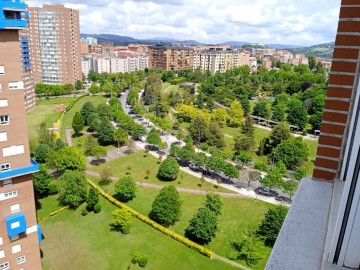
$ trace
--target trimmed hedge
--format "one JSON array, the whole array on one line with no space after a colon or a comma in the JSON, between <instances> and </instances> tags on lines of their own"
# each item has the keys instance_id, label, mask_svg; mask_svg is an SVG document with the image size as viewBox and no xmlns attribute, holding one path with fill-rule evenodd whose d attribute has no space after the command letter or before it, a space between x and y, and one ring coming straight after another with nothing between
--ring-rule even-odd
<instances>
[{"instance_id":1,"label":"trimmed hedge","mask_svg":"<svg viewBox=\"0 0 360 270\"><path fill-rule=\"evenodd\" d=\"M69 206L65 206L63 207L62 207L50 213L49 215L42 218L39 218L38 221L39 223L44 221L50 218L51 217L56 215L64 211L69 209Z\"/></svg>"},{"instance_id":2,"label":"trimmed hedge","mask_svg":"<svg viewBox=\"0 0 360 270\"><path fill-rule=\"evenodd\" d=\"M213 256L213 251L210 250L190 240L183 236L182 236L159 224L150 219L146 216L140 213L126 205L115 199L104 191L89 179L86 181L93 187L98 190L101 195L110 202L116 206L126 210L130 213L136 218L151 226L161 232L183 244L189 247L210 258Z\"/></svg>"},{"instance_id":3,"label":"trimmed hedge","mask_svg":"<svg viewBox=\"0 0 360 270\"><path fill-rule=\"evenodd\" d=\"M89 93L86 94L81 96L74 100L70 102L68 106L66 108L66 112L70 111L77 101L78 101L82 98L86 96L89 96Z\"/></svg>"}]
</instances>

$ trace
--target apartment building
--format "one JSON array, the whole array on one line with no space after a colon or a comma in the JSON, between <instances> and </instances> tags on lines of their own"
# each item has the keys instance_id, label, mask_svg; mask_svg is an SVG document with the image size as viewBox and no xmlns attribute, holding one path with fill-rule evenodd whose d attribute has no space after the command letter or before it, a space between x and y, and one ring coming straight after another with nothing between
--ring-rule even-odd
<instances>
[{"instance_id":1,"label":"apartment building","mask_svg":"<svg viewBox=\"0 0 360 270\"><path fill-rule=\"evenodd\" d=\"M154 46L149 46L149 68L155 69L168 70L172 70L193 69L193 58L194 52L191 47L180 47L160 45Z\"/></svg>"},{"instance_id":2,"label":"apartment building","mask_svg":"<svg viewBox=\"0 0 360 270\"><path fill-rule=\"evenodd\" d=\"M19 0L0 0L0 7L0 124L0 220L0 269L41 269L40 250L39 244L42 240L41 230L37 223L35 206L32 173L39 171L39 165L30 159L25 107L24 102L24 91L23 70L28 64L27 58L20 54L20 48L26 48L20 43L21 37L19 31L25 28L27 24L25 17L27 17L26 4Z\"/></svg>"},{"instance_id":3,"label":"apartment building","mask_svg":"<svg viewBox=\"0 0 360 270\"><path fill-rule=\"evenodd\" d=\"M69 83L73 84L78 80L82 80L81 61L81 47L80 38L79 11L67 8L62 5L46 5L44 4L42 8L38 7L29 7L29 37L30 50L32 61L32 69L35 83L58 84L62 84Z\"/></svg>"},{"instance_id":4,"label":"apartment building","mask_svg":"<svg viewBox=\"0 0 360 270\"><path fill-rule=\"evenodd\" d=\"M83 55L81 61L82 71L85 77L87 77L89 73L90 69L91 71L91 66L92 62L91 64L92 58L87 55Z\"/></svg>"},{"instance_id":5,"label":"apartment building","mask_svg":"<svg viewBox=\"0 0 360 270\"><path fill-rule=\"evenodd\" d=\"M112 57L111 60L111 71L112 73L116 73L121 72L121 73L130 72L135 72L141 70L145 70L148 66L148 56L143 54L136 53L131 51L126 51L120 52L118 51L116 55L118 56L116 57Z\"/></svg>"},{"instance_id":6,"label":"apartment building","mask_svg":"<svg viewBox=\"0 0 360 270\"><path fill-rule=\"evenodd\" d=\"M250 53L246 51L231 50L229 49L225 50L221 49L212 49L214 50L200 51L194 52L193 69L199 68L206 71L210 71L214 75L217 71L222 73L228 70L245 65L250 66Z\"/></svg>"},{"instance_id":7,"label":"apartment building","mask_svg":"<svg viewBox=\"0 0 360 270\"><path fill-rule=\"evenodd\" d=\"M333 270L360 269L360 243L359 239L360 227L360 176L359 172L360 164L360 122L359 118L360 108L360 37L360 1L348 0L342 0L330 74L328 82L325 104L314 171L312 177L302 179L299 187L266 266L267 270L308 269Z\"/></svg>"}]
</instances>

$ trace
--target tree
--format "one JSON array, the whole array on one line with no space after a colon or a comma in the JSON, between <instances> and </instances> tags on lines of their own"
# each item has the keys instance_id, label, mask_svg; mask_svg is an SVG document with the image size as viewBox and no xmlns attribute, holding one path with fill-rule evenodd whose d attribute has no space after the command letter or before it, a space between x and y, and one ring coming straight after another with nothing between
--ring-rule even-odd
<instances>
[{"instance_id":1,"label":"tree","mask_svg":"<svg viewBox=\"0 0 360 270\"><path fill-rule=\"evenodd\" d=\"M295 98L289 101L288 106L288 111L287 120L291 125L295 125L299 127L302 131L306 126L308 122L308 115L306 110L301 101Z\"/></svg>"},{"instance_id":2,"label":"tree","mask_svg":"<svg viewBox=\"0 0 360 270\"><path fill-rule=\"evenodd\" d=\"M100 104L96 107L96 111L100 119L107 118L110 120L111 120L112 116L112 111L110 106L105 104Z\"/></svg>"},{"instance_id":3,"label":"tree","mask_svg":"<svg viewBox=\"0 0 360 270\"><path fill-rule=\"evenodd\" d=\"M156 197L152 205L152 209L149 215L149 217L153 220L166 227L176 224L174 223L179 220L181 213L181 200L178 192L174 186L170 185L160 190L159 194Z\"/></svg>"},{"instance_id":4,"label":"tree","mask_svg":"<svg viewBox=\"0 0 360 270\"><path fill-rule=\"evenodd\" d=\"M253 109L253 115L267 119L269 117L270 113L270 111L268 107L268 103L266 101L260 100L255 105Z\"/></svg>"},{"instance_id":5,"label":"tree","mask_svg":"<svg viewBox=\"0 0 360 270\"><path fill-rule=\"evenodd\" d=\"M80 90L84 89L84 87L83 83L79 80L78 79L75 83L75 88L76 90Z\"/></svg>"},{"instance_id":6,"label":"tree","mask_svg":"<svg viewBox=\"0 0 360 270\"><path fill-rule=\"evenodd\" d=\"M55 167L63 171L70 170L74 170L81 171L85 169L86 165L86 160L84 156L80 150L78 148L74 147L69 147L67 146L63 148L56 154L54 162Z\"/></svg>"},{"instance_id":7,"label":"tree","mask_svg":"<svg viewBox=\"0 0 360 270\"><path fill-rule=\"evenodd\" d=\"M283 181L281 173L275 168L268 172L268 174L262 179L261 184L263 186L269 188L269 193L271 189L283 187L282 186L284 182L285 181Z\"/></svg>"},{"instance_id":8,"label":"tree","mask_svg":"<svg viewBox=\"0 0 360 270\"><path fill-rule=\"evenodd\" d=\"M207 158L208 158L205 153L195 153L192 158L192 161L194 165L199 166L205 166L206 162L207 162Z\"/></svg>"},{"instance_id":9,"label":"tree","mask_svg":"<svg viewBox=\"0 0 360 270\"><path fill-rule=\"evenodd\" d=\"M307 159L308 155L308 149L306 144L302 142L302 138L291 138L291 139L283 141L275 148L274 153L274 159L276 164L278 161L282 161L288 169L292 169L300 165Z\"/></svg>"},{"instance_id":10,"label":"tree","mask_svg":"<svg viewBox=\"0 0 360 270\"><path fill-rule=\"evenodd\" d=\"M198 116L193 119L189 128L189 131L192 138L193 139L198 143L204 142L207 140L209 131L207 122L206 122L205 118L201 116Z\"/></svg>"},{"instance_id":11,"label":"tree","mask_svg":"<svg viewBox=\"0 0 360 270\"><path fill-rule=\"evenodd\" d=\"M224 161L222 170L227 177L232 178L238 178L239 176L239 171L234 165L227 162L225 162Z\"/></svg>"},{"instance_id":12,"label":"tree","mask_svg":"<svg viewBox=\"0 0 360 270\"><path fill-rule=\"evenodd\" d=\"M308 56L308 62L310 70L313 70L316 64L316 61L314 56L312 55L310 56Z\"/></svg>"},{"instance_id":13,"label":"tree","mask_svg":"<svg viewBox=\"0 0 360 270\"><path fill-rule=\"evenodd\" d=\"M89 125L91 122L89 118L90 115L96 112L94 104L90 101L86 101L88 102L85 102L80 111L80 113L84 119L86 125Z\"/></svg>"},{"instance_id":14,"label":"tree","mask_svg":"<svg viewBox=\"0 0 360 270\"><path fill-rule=\"evenodd\" d=\"M284 193L288 194L290 197L290 201L291 199L295 193L298 187L298 184L294 181L288 181L284 183L283 184L282 189Z\"/></svg>"},{"instance_id":15,"label":"tree","mask_svg":"<svg viewBox=\"0 0 360 270\"><path fill-rule=\"evenodd\" d=\"M195 153L194 142L191 136L188 136L186 139L186 145L182 148L185 149L193 153Z\"/></svg>"},{"instance_id":16,"label":"tree","mask_svg":"<svg viewBox=\"0 0 360 270\"><path fill-rule=\"evenodd\" d=\"M267 213L266 212L265 217L260 225L257 233L264 237L266 245L273 246L279 233L286 216L288 209L286 206L279 205L277 206L269 209Z\"/></svg>"},{"instance_id":17,"label":"tree","mask_svg":"<svg viewBox=\"0 0 360 270\"><path fill-rule=\"evenodd\" d=\"M129 138L126 142L127 150L129 152L134 152L135 146L135 141L133 139Z\"/></svg>"},{"instance_id":18,"label":"tree","mask_svg":"<svg viewBox=\"0 0 360 270\"><path fill-rule=\"evenodd\" d=\"M101 157L105 157L107 154L107 150L103 147L99 145L97 145L93 148L92 152L92 156L94 156L98 161Z\"/></svg>"},{"instance_id":19,"label":"tree","mask_svg":"<svg viewBox=\"0 0 360 270\"><path fill-rule=\"evenodd\" d=\"M118 149L120 146L120 144L124 144L127 141L128 137L128 132L120 127L114 132L114 140L118 142Z\"/></svg>"},{"instance_id":20,"label":"tree","mask_svg":"<svg viewBox=\"0 0 360 270\"><path fill-rule=\"evenodd\" d=\"M118 180L118 181L115 185L115 197L121 201L122 202L127 202L131 200L136 197L136 184L134 180L131 176L125 176Z\"/></svg>"},{"instance_id":21,"label":"tree","mask_svg":"<svg viewBox=\"0 0 360 270\"><path fill-rule=\"evenodd\" d=\"M94 113L92 114L88 117L88 122L89 126L92 131L97 131L99 127L101 121L98 115Z\"/></svg>"},{"instance_id":22,"label":"tree","mask_svg":"<svg viewBox=\"0 0 360 270\"><path fill-rule=\"evenodd\" d=\"M113 229L121 232L124 234L128 234L130 231L131 224L133 223L132 216L129 212L124 209L115 209L112 213L112 220L110 224L110 225Z\"/></svg>"},{"instance_id":23,"label":"tree","mask_svg":"<svg viewBox=\"0 0 360 270\"><path fill-rule=\"evenodd\" d=\"M279 123L273 128L269 137L271 147L274 148L282 142L282 141L290 139L291 136L290 129L289 125L285 123L281 122L282 123Z\"/></svg>"},{"instance_id":24,"label":"tree","mask_svg":"<svg viewBox=\"0 0 360 270\"><path fill-rule=\"evenodd\" d=\"M234 100L230 105L231 112L230 113L230 123L229 121L230 126L237 127L241 125L243 123L244 111L242 108L241 104L236 100Z\"/></svg>"},{"instance_id":25,"label":"tree","mask_svg":"<svg viewBox=\"0 0 360 270\"><path fill-rule=\"evenodd\" d=\"M273 120L279 122L281 122L285 120L285 113L286 107L284 105L280 104L280 105L275 106L273 110L272 117Z\"/></svg>"},{"instance_id":26,"label":"tree","mask_svg":"<svg viewBox=\"0 0 360 270\"><path fill-rule=\"evenodd\" d=\"M294 175L295 179L299 181L307 175L307 171L305 167L301 166L299 167L297 167L294 172Z\"/></svg>"},{"instance_id":27,"label":"tree","mask_svg":"<svg viewBox=\"0 0 360 270\"><path fill-rule=\"evenodd\" d=\"M55 137L53 133L48 131L44 122L42 122L38 131L38 143L41 144L46 144L52 147L55 139Z\"/></svg>"},{"instance_id":28,"label":"tree","mask_svg":"<svg viewBox=\"0 0 360 270\"><path fill-rule=\"evenodd\" d=\"M74 130L76 135L78 135L80 131L84 128L85 123L84 119L79 112L76 112L73 118L72 123L72 127Z\"/></svg>"},{"instance_id":29,"label":"tree","mask_svg":"<svg viewBox=\"0 0 360 270\"><path fill-rule=\"evenodd\" d=\"M221 209L223 204L219 195L217 194L212 194L208 193L206 196L206 198L204 206L213 212L217 215L221 215Z\"/></svg>"},{"instance_id":30,"label":"tree","mask_svg":"<svg viewBox=\"0 0 360 270\"><path fill-rule=\"evenodd\" d=\"M158 175L161 179L168 180L174 180L177 176L179 172L179 165L175 159L171 157L169 157L165 159L161 164L158 171Z\"/></svg>"},{"instance_id":31,"label":"tree","mask_svg":"<svg viewBox=\"0 0 360 270\"><path fill-rule=\"evenodd\" d=\"M242 168L244 168L244 165L250 163L252 161L252 157L251 156L248 152L242 151L236 156L236 160L242 163Z\"/></svg>"},{"instance_id":32,"label":"tree","mask_svg":"<svg viewBox=\"0 0 360 270\"><path fill-rule=\"evenodd\" d=\"M224 127L229 119L229 115L226 109L222 107L213 110L212 115L214 120L222 127Z\"/></svg>"},{"instance_id":33,"label":"tree","mask_svg":"<svg viewBox=\"0 0 360 270\"><path fill-rule=\"evenodd\" d=\"M91 84L90 89L89 89L91 94L94 94L92 95L99 93L99 87L95 84L93 84L95 83Z\"/></svg>"},{"instance_id":34,"label":"tree","mask_svg":"<svg viewBox=\"0 0 360 270\"><path fill-rule=\"evenodd\" d=\"M114 90L114 85L112 81L108 81L108 79L100 88L101 92L103 92L107 95L111 95L112 93L113 88Z\"/></svg>"},{"instance_id":35,"label":"tree","mask_svg":"<svg viewBox=\"0 0 360 270\"><path fill-rule=\"evenodd\" d=\"M234 138L235 142L234 147L234 149L236 153L239 153L243 151L252 151L254 147L255 143L254 139L252 139L252 138L242 134L241 134Z\"/></svg>"},{"instance_id":36,"label":"tree","mask_svg":"<svg viewBox=\"0 0 360 270\"><path fill-rule=\"evenodd\" d=\"M158 131L154 128L152 129L151 129L147 137L146 142L153 145L158 145L161 141L160 135L159 135Z\"/></svg>"},{"instance_id":37,"label":"tree","mask_svg":"<svg viewBox=\"0 0 360 270\"><path fill-rule=\"evenodd\" d=\"M114 128L112 124L109 119L105 118L104 117L101 121L97 130L98 136L98 140L100 144L109 144L113 142L114 138L113 136L114 132Z\"/></svg>"},{"instance_id":38,"label":"tree","mask_svg":"<svg viewBox=\"0 0 360 270\"><path fill-rule=\"evenodd\" d=\"M98 192L95 188L91 187L90 187L88 195L86 199L86 203L87 203L86 209L89 211L93 211L94 210L94 206L99 202L99 196Z\"/></svg>"},{"instance_id":39,"label":"tree","mask_svg":"<svg viewBox=\"0 0 360 270\"><path fill-rule=\"evenodd\" d=\"M51 150L51 147L49 145L45 144L41 143L43 144L38 144L35 149L34 157L36 161L40 163L44 163L46 160L47 155L48 155Z\"/></svg>"},{"instance_id":40,"label":"tree","mask_svg":"<svg viewBox=\"0 0 360 270\"><path fill-rule=\"evenodd\" d=\"M210 146L214 146L218 148L223 148L225 144L224 140L224 136L222 131L220 128L219 124L215 121L211 121L209 128L209 131L207 141Z\"/></svg>"},{"instance_id":41,"label":"tree","mask_svg":"<svg viewBox=\"0 0 360 270\"><path fill-rule=\"evenodd\" d=\"M99 183L103 185L105 185L110 184L111 180L111 167L110 165L108 166L104 166L100 173L100 181Z\"/></svg>"},{"instance_id":42,"label":"tree","mask_svg":"<svg viewBox=\"0 0 360 270\"><path fill-rule=\"evenodd\" d=\"M255 264L264 257L261 250L262 246L261 242L257 234L256 233L256 228L250 227L243 233L243 236L241 240L236 242L232 242L231 245L232 250L235 254L235 259L241 259L246 261L246 262L249 266Z\"/></svg>"},{"instance_id":43,"label":"tree","mask_svg":"<svg viewBox=\"0 0 360 270\"><path fill-rule=\"evenodd\" d=\"M185 231L185 236L191 240L197 243L202 244L208 244L215 236L217 229L217 215L212 211L208 208L200 208L197 213L190 221L189 225Z\"/></svg>"},{"instance_id":44,"label":"tree","mask_svg":"<svg viewBox=\"0 0 360 270\"><path fill-rule=\"evenodd\" d=\"M34 187L37 200L48 196L52 194L51 193L50 183L52 179L51 175L49 174L44 166L40 166L40 171L34 174L33 173Z\"/></svg>"},{"instance_id":45,"label":"tree","mask_svg":"<svg viewBox=\"0 0 360 270\"><path fill-rule=\"evenodd\" d=\"M74 208L78 207L81 203L85 201L87 192L86 191L85 175L81 172L73 171L66 171L60 178L60 188L58 200L60 205L67 205Z\"/></svg>"},{"instance_id":46,"label":"tree","mask_svg":"<svg viewBox=\"0 0 360 270\"><path fill-rule=\"evenodd\" d=\"M84 145L85 150L84 152L86 156L93 156L94 154L94 152L93 151L96 146L98 146L98 143L96 139L91 135L87 135L85 138Z\"/></svg>"},{"instance_id":47,"label":"tree","mask_svg":"<svg viewBox=\"0 0 360 270\"><path fill-rule=\"evenodd\" d=\"M59 137L58 139L56 139L53 146L53 150L56 152L60 151L63 147L67 146L67 144L63 142Z\"/></svg>"}]
</instances>

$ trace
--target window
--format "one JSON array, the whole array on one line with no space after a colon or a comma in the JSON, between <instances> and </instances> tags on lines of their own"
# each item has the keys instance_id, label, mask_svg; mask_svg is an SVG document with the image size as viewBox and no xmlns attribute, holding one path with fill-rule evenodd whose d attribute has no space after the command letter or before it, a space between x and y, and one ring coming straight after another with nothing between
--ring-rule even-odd
<instances>
[{"instance_id":1,"label":"window","mask_svg":"<svg viewBox=\"0 0 360 270\"><path fill-rule=\"evenodd\" d=\"M0 132L0 142L7 141L7 132Z\"/></svg>"},{"instance_id":2,"label":"window","mask_svg":"<svg viewBox=\"0 0 360 270\"><path fill-rule=\"evenodd\" d=\"M1 168L0 166L1 172L10 170L11 166L10 168L10 163L5 163L1 164Z\"/></svg>"},{"instance_id":3,"label":"window","mask_svg":"<svg viewBox=\"0 0 360 270\"><path fill-rule=\"evenodd\" d=\"M9 191L11 192L1 193L0 196L0 201L3 200L4 200L16 197L17 195L17 191Z\"/></svg>"},{"instance_id":4,"label":"window","mask_svg":"<svg viewBox=\"0 0 360 270\"><path fill-rule=\"evenodd\" d=\"M0 99L0 107L7 107L8 105L8 100L6 99Z\"/></svg>"},{"instance_id":5,"label":"window","mask_svg":"<svg viewBox=\"0 0 360 270\"><path fill-rule=\"evenodd\" d=\"M15 204L15 205L10 206L11 213L15 213L20 211L20 207L19 204Z\"/></svg>"},{"instance_id":6,"label":"window","mask_svg":"<svg viewBox=\"0 0 360 270\"><path fill-rule=\"evenodd\" d=\"M2 84L0 82L0 92L2 92Z\"/></svg>"},{"instance_id":7,"label":"window","mask_svg":"<svg viewBox=\"0 0 360 270\"><path fill-rule=\"evenodd\" d=\"M26 262L26 258L24 254L23 256L18 257L17 260L17 264L21 264Z\"/></svg>"},{"instance_id":8,"label":"window","mask_svg":"<svg viewBox=\"0 0 360 270\"><path fill-rule=\"evenodd\" d=\"M9 262L5 262L1 264L0 265L0 270L6 270L10 268L10 266Z\"/></svg>"},{"instance_id":9,"label":"window","mask_svg":"<svg viewBox=\"0 0 360 270\"><path fill-rule=\"evenodd\" d=\"M24 84L23 81L18 81L14 82L9 82L8 86L9 88L9 90L18 89L22 89L24 88Z\"/></svg>"},{"instance_id":10,"label":"window","mask_svg":"<svg viewBox=\"0 0 360 270\"><path fill-rule=\"evenodd\" d=\"M2 151L3 149L3 155L4 157L11 156L15 155L22 154L25 152L24 145L14 145L12 146L3 148Z\"/></svg>"},{"instance_id":11,"label":"window","mask_svg":"<svg viewBox=\"0 0 360 270\"><path fill-rule=\"evenodd\" d=\"M5 125L10 123L10 119L9 115L3 115L1 116L0 117L0 125Z\"/></svg>"},{"instance_id":12,"label":"window","mask_svg":"<svg viewBox=\"0 0 360 270\"><path fill-rule=\"evenodd\" d=\"M3 180L3 186L2 184L3 187L7 186L11 186L12 184L12 179L10 178L11 179L7 179Z\"/></svg>"},{"instance_id":13,"label":"window","mask_svg":"<svg viewBox=\"0 0 360 270\"><path fill-rule=\"evenodd\" d=\"M4 75L5 73L4 65L0 65L0 75Z\"/></svg>"},{"instance_id":14,"label":"window","mask_svg":"<svg viewBox=\"0 0 360 270\"><path fill-rule=\"evenodd\" d=\"M21 251L21 245L19 244L12 246L12 252L13 254L17 253Z\"/></svg>"},{"instance_id":15,"label":"window","mask_svg":"<svg viewBox=\"0 0 360 270\"><path fill-rule=\"evenodd\" d=\"M3 243L3 239L4 238L0 237L0 245L4 244Z\"/></svg>"},{"instance_id":16,"label":"window","mask_svg":"<svg viewBox=\"0 0 360 270\"><path fill-rule=\"evenodd\" d=\"M4 250L1 250L0 253L0 259L4 258L5 257L5 253Z\"/></svg>"}]
</instances>

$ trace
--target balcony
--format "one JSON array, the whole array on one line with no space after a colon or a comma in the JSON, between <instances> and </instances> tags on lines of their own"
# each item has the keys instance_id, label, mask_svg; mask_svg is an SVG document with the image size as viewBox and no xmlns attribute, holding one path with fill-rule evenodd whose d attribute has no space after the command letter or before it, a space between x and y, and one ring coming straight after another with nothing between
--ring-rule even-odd
<instances>
[{"instance_id":1,"label":"balcony","mask_svg":"<svg viewBox=\"0 0 360 270\"><path fill-rule=\"evenodd\" d=\"M26 5L23 1L17 0L4 0L0 2L0 9L8 11L21 11L25 12L26 10Z\"/></svg>"},{"instance_id":2,"label":"balcony","mask_svg":"<svg viewBox=\"0 0 360 270\"><path fill-rule=\"evenodd\" d=\"M24 175L35 173L39 171L39 164L35 161L31 159L31 164L30 166L14 169L13 169L6 171L0 172L0 180L3 180L9 178L18 177Z\"/></svg>"},{"instance_id":3,"label":"balcony","mask_svg":"<svg viewBox=\"0 0 360 270\"><path fill-rule=\"evenodd\" d=\"M26 28L27 24L28 23L24 20L20 19L6 19L0 18L0 29L21 29Z\"/></svg>"},{"instance_id":4,"label":"balcony","mask_svg":"<svg viewBox=\"0 0 360 270\"><path fill-rule=\"evenodd\" d=\"M18 235L18 234L26 232L26 221L25 216L23 213L19 213L14 215L6 217L5 219L7 231L8 236L11 237Z\"/></svg>"}]
</instances>

